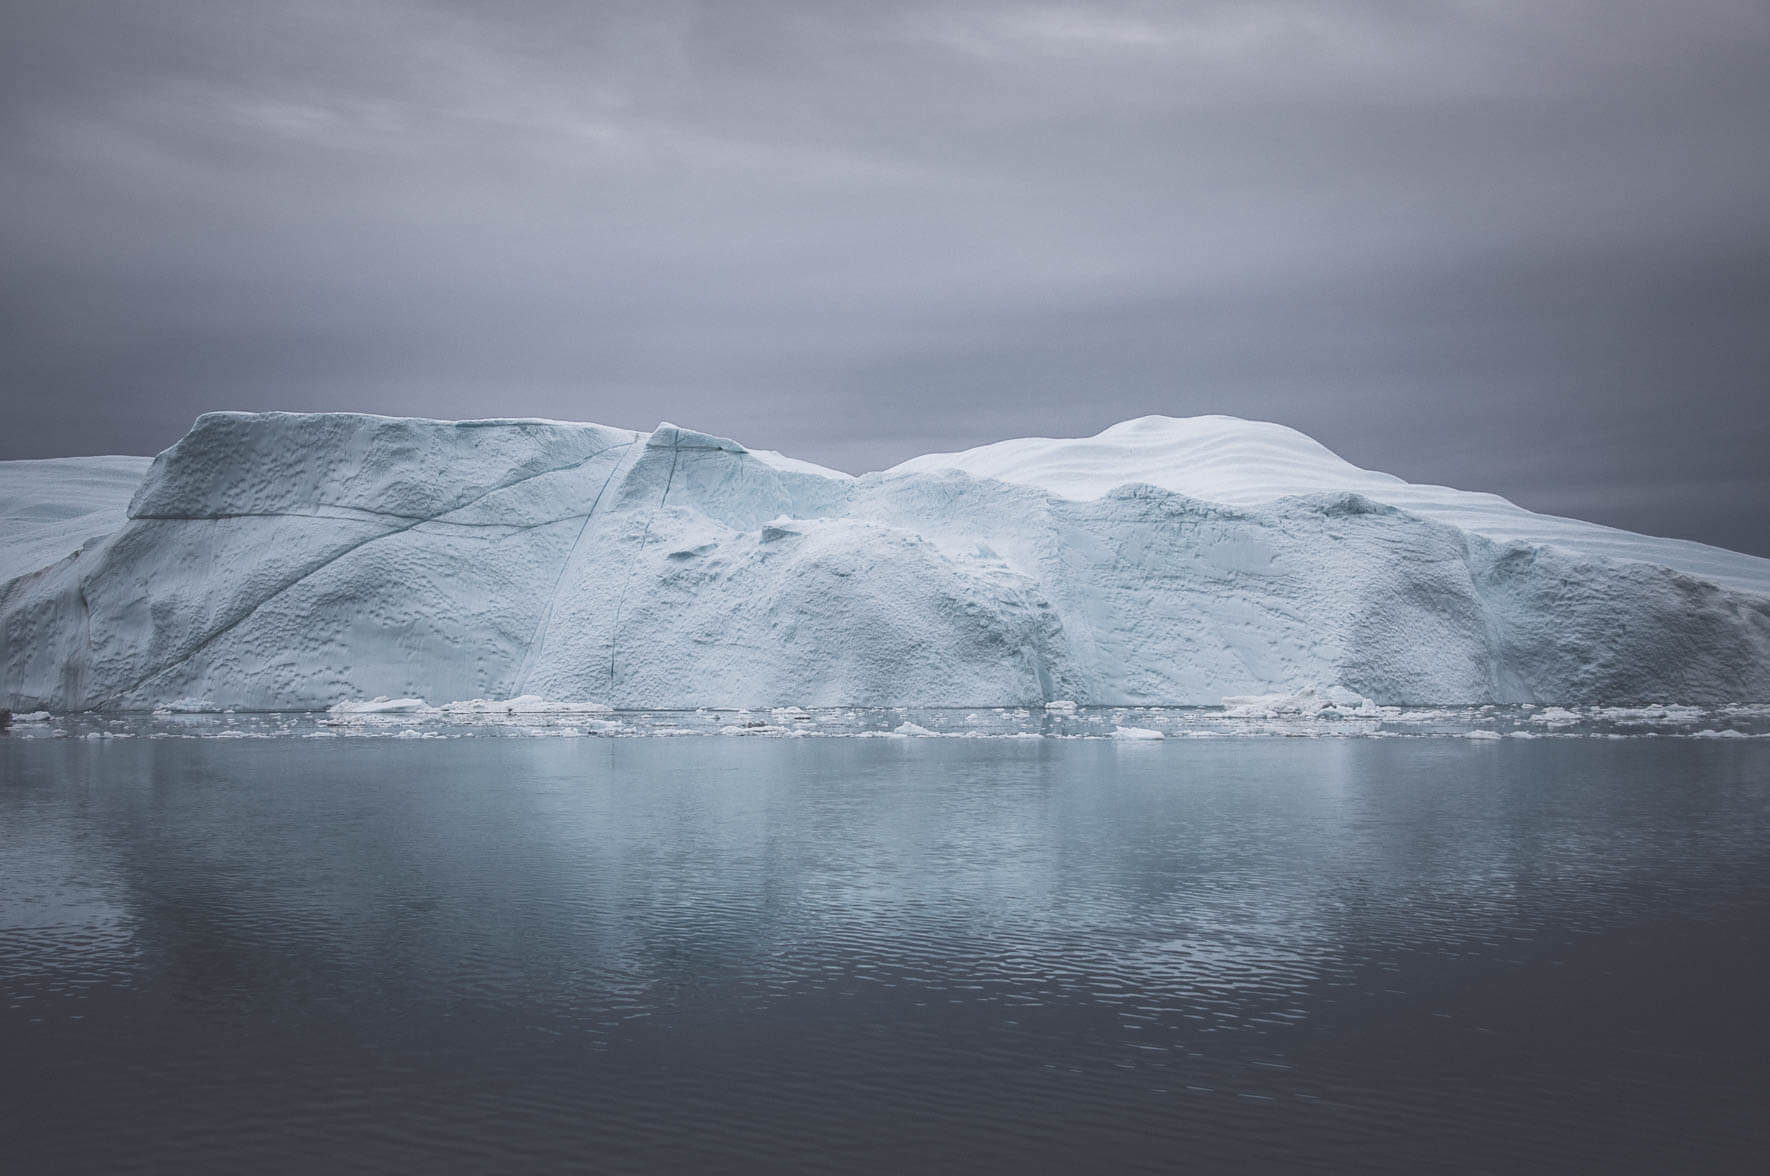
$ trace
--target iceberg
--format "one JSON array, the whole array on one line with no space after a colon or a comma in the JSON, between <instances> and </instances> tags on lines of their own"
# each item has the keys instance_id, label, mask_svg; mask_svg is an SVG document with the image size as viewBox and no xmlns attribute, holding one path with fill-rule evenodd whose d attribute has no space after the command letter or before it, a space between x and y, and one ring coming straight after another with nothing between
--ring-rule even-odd
<instances>
[{"instance_id":1,"label":"iceberg","mask_svg":"<svg viewBox=\"0 0 1770 1176\"><path fill-rule=\"evenodd\" d=\"M212 413L160 456L0 463L0 697L14 711L213 709L415 713L431 699L463 712L594 714L614 708L780 708L870 706L1046 707L1221 704L1260 714L1369 715L1395 705L1510 703L1635 707L1770 701L1770 560L1531 513L1495 496L1413 484L1352 466L1297 431L1228 417L1138 418L1084 439L1029 439L924 457L860 478L666 423L651 432L542 420L435 421L348 414Z\"/></svg>"}]
</instances>

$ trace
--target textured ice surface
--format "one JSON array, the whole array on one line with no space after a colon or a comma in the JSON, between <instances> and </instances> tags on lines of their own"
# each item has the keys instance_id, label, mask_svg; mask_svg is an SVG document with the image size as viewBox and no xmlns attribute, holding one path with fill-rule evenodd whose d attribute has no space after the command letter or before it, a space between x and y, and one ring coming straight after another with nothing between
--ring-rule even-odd
<instances>
[{"instance_id":1,"label":"textured ice surface","mask_svg":"<svg viewBox=\"0 0 1770 1176\"><path fill-rule=\"evenodd\" d=\"M598 708L794 707L718 724L737 733L794 733L809 709L849 706L1028 706L1061 724L1074 706L1222 703L1243 718L1406 722L1405 705L1538 702L1630 708L1613 723L1678 721L1665 705L1770 700L1770 560L1531 514L1492 496L1419 486L1354 468L1291 429L1224 418L1141 418L1082 441L1015 441L856 478L667 424L650 433L548 421L441 422L338 414L208 414L138 480L136 458L0 464L6 559L0 590L0 694L13 710L314 710L429 722L428 712L565 719L588 731ZM1519 733L1554 733L1553 720L1523 724Z\"/></svg>"},{"instance_id":2,"label":"textured ice surface","mask_svg":"<svg viewBox=\"0 0 1770 1176\"><path fill-rule=\"evenodd\" d=\"M75 458L0 462L0 584L56 563L91 541L107 538L127 524L126 505L149 468L151 459L139 457L81 457Z\"/></svg>"}]
</instances>

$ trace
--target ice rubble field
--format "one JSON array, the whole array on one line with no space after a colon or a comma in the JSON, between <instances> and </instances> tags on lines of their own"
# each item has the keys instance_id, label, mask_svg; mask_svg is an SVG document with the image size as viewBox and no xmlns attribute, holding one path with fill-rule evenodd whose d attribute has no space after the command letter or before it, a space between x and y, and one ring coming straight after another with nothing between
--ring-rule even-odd
<instances>
[{"instance_id":1,"label":"ice rubble field","mask_svg":"<svg viewBox=\"0 0 1770 1176\"><path fill-rule=\"evenodd\" d=\"M1263 724L1336 733L1402 733L1447 724L1469 735L1759 732L1770 695L1770 560L1533 514L1494 496L1412 484L1354 467L1292 429L1229 418L1140 418L1082 440L1029 439L918 459L858 478L666 424L651 433L546 421L443 422L340 414L210 414L160 457L0 463L0 623L6 636L0 702L18 712L165 712L149 719L18 724L16 731L175 734L189 712L322 712L315 717L215 719L244 733L306 723L312 734L494 731L1109 735L1123 739L1244 733ZM507 699L429 707L420 700Z\"/></svg>"},{"instance_id":2,"label":"ice rubble field","mask_svg":"<svg viewBox=\"0 0 1770 1176\"><path fill-rule=\"evenodd\" d=\"M1080 707L1064 701L1041 706L985 708L762 708L738 710L613 710L593 704L555 704L535 698L429 705L418 699L378 699L338 704L325 711L289 713L185 711L164 708L150 713L53 715L46 710L18 716L11 733L15 738L102 741L121 739L448 739L502 737L682 737L954 739L1079 739L1127 742L1248 737L1359 738L1459 737L1467 740L1676 738L1696 740L1770 740L1770 705L1545 708L1529 704L1406 708L1382 706L1338 692L1303 691L1298 694L1233 700L1225 707Z\"/></svg>"}]
</instances>

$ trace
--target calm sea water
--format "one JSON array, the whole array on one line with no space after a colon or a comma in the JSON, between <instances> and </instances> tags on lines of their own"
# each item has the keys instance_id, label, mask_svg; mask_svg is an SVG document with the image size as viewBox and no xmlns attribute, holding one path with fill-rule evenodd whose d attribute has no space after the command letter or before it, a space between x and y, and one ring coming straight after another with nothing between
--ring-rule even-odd
<instances>
[{"instance_id":1,"label":"calm sea water","mask_svg":"<svg viewBox=\"0 0 1770 1176\"><path fill-rule=\"evenodd\" d=\"M1770 743L1760 740L1241 739L1210 741L588 739L92 741L0 738L0 1168L23 1172L536 1171L1759 1171L1770 1142L1770 1020L1763 1008L1770 935Z\"/></svg>"}]
</instances>

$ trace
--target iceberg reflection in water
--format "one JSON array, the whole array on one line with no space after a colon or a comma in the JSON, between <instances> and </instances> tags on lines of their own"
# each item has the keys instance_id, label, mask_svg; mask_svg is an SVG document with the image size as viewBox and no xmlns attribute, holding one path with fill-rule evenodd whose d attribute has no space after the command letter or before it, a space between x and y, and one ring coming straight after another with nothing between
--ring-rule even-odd
<instances>
[{"instance_id":1,"label":"iceberg reflection in water","mask_svg":"<svg viewBox=\"0 0 1770 1176\"><path fill-rule=\"evenodd\" d=\"M6 1058L0 1146L28 1171L688 1169L901 1171L1068 1167L1415 1170L1712 1167L1762 1152L1766 1026L1760 1007L1770 880L1770 739L1179 739L1191 717L1087 712L1024 716L1057 734L1164 728L1170 739L354 739L320 715L53 719L0 739L0 1049ZM1541 733L1629 719L1516 714L1482 722ZM867 729L962 727L964 712L870 716ZM680 718L680 726L832 722L766 713ZM421 735L487 731L435 719Z\"/></svg>"}]
</instances>

